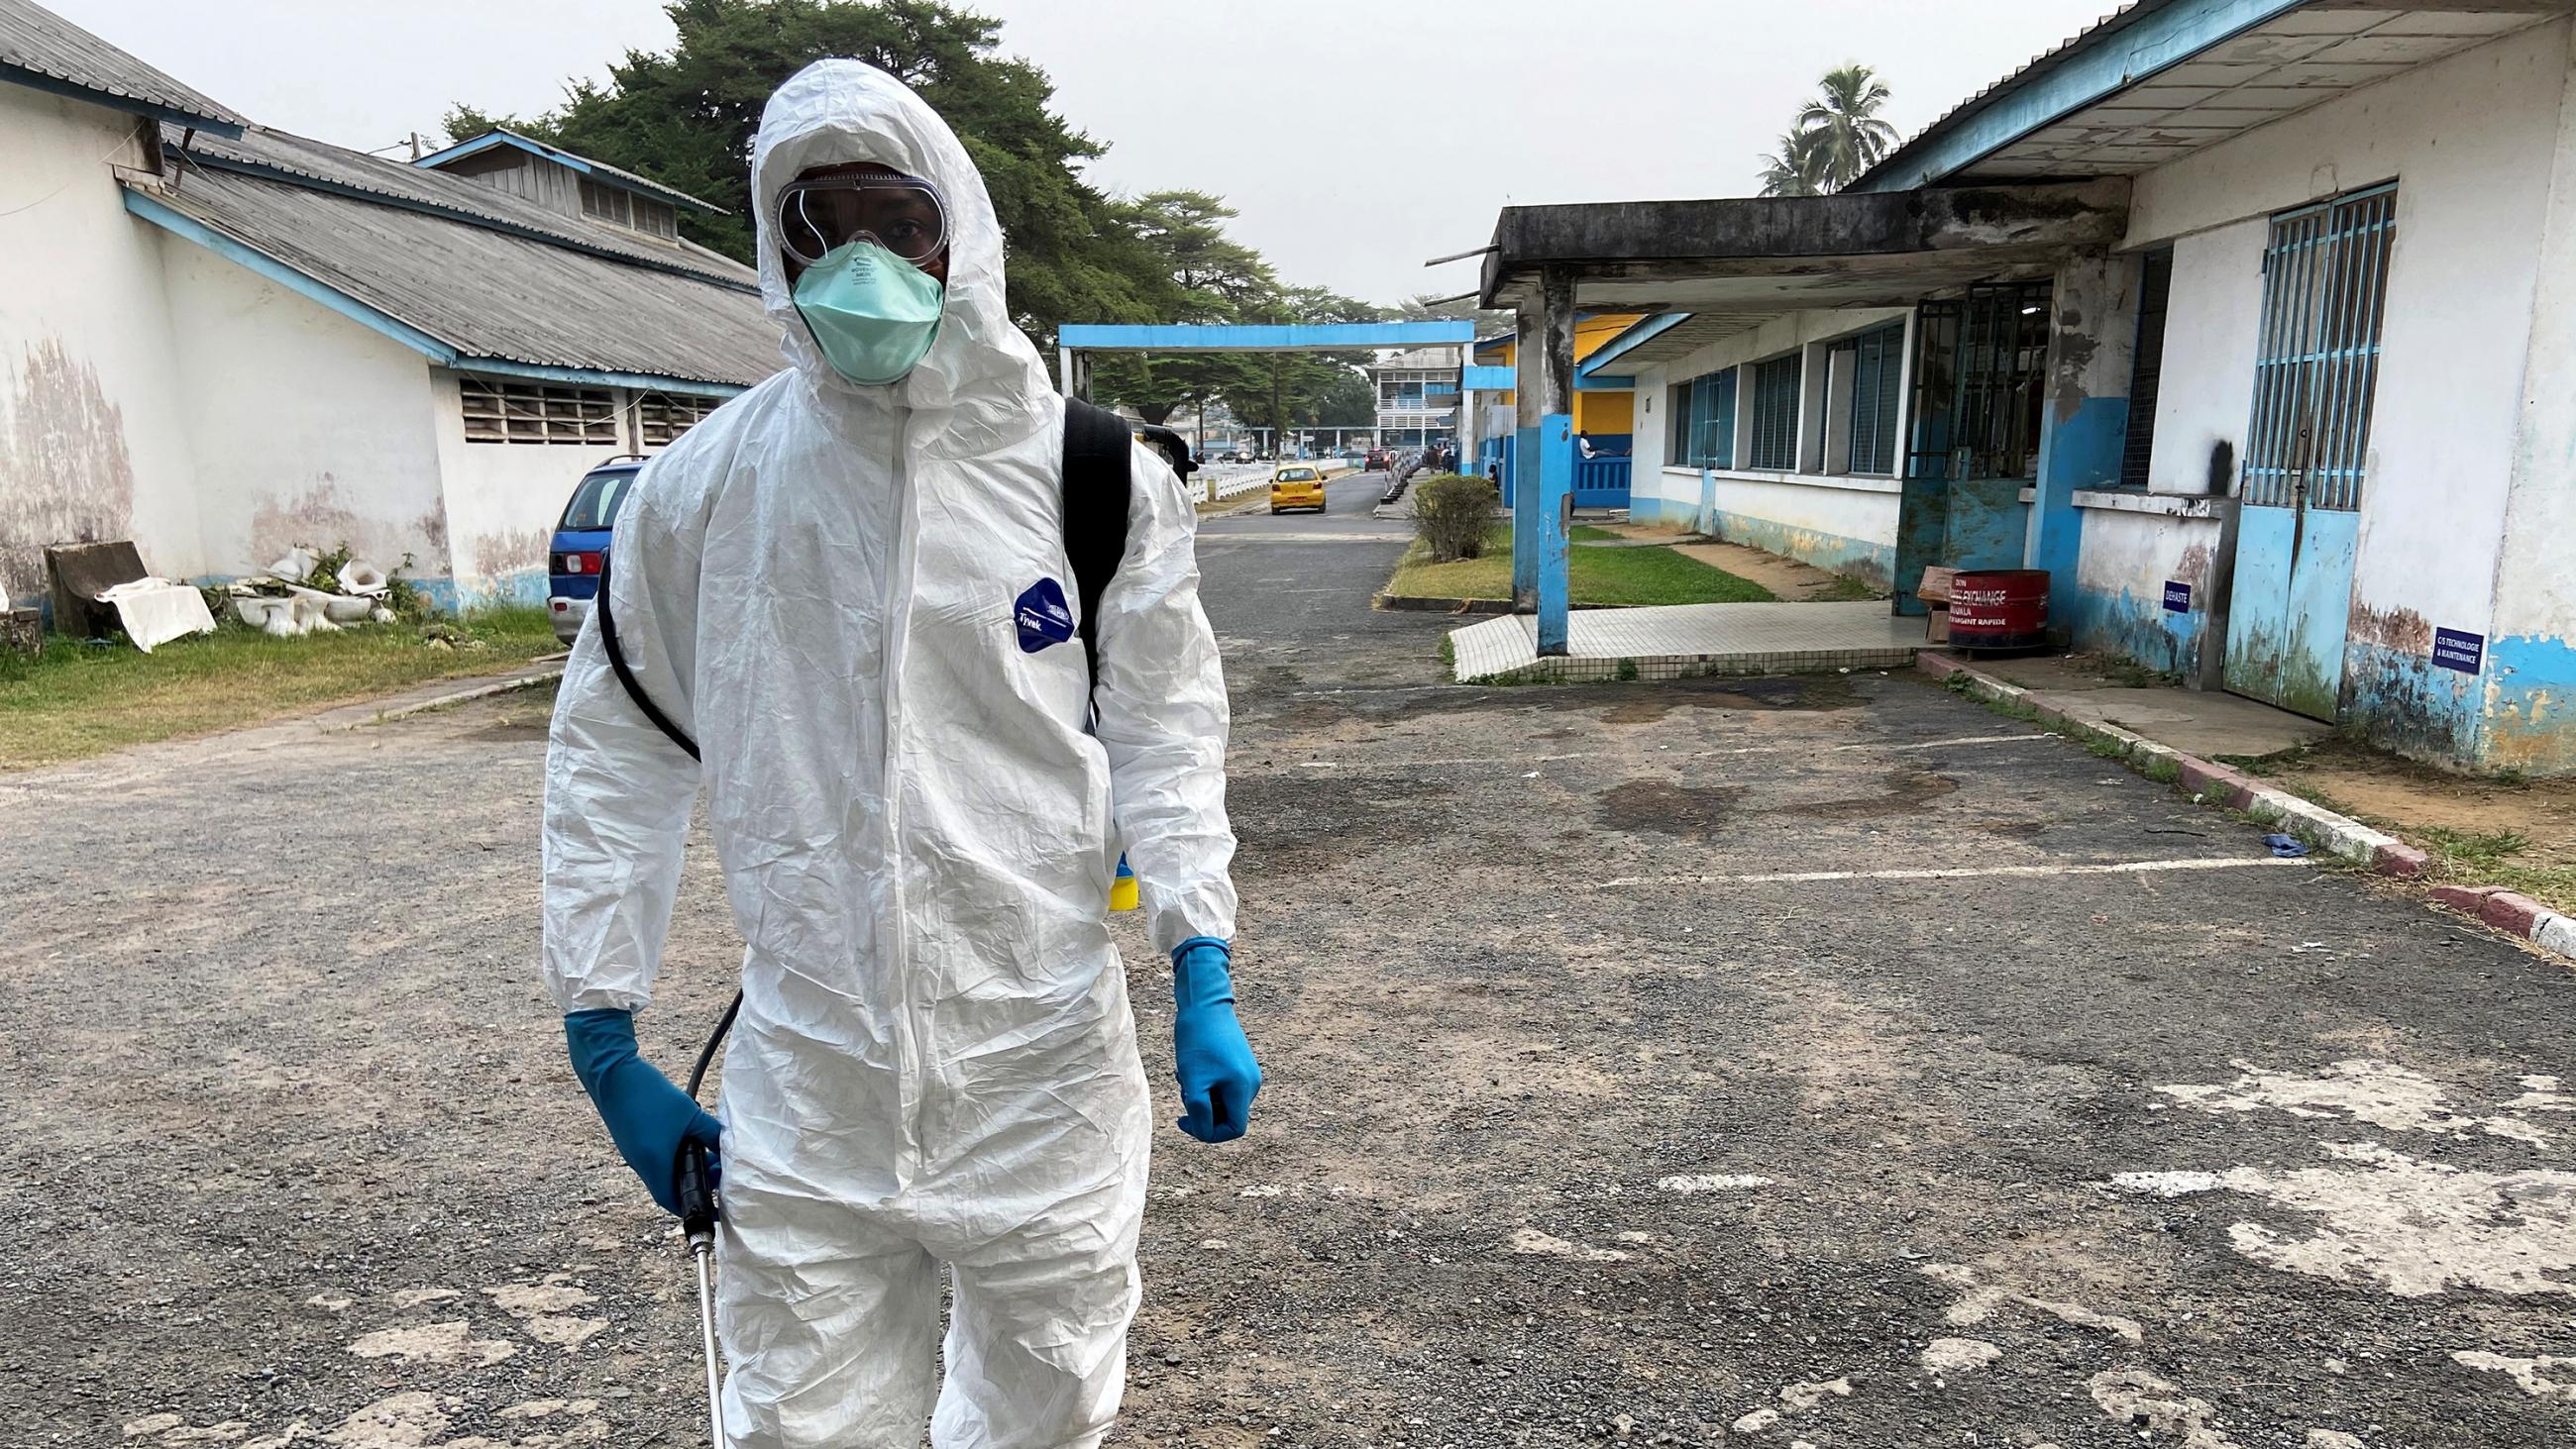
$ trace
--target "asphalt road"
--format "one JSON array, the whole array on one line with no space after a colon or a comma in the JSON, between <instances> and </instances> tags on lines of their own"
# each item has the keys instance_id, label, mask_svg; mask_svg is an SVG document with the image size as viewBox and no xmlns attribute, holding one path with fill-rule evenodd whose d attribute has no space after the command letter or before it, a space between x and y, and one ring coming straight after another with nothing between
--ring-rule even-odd
<instances>
[{"instance_id":1,"label":"asphalt road","mask_svg":"<svg viewBox=\"0 0 2576 1449\"><path fill-rule=\"evenodd\" d=\"M1269 1077L1250 1140L1217 1150L1162 1136L1121 1442L1203 1445L2170 1445L2204 1449L2566 1445L2576 1429L2576 1127L2576 974L2353 876L2266 856L2249 828L1904 675L1469 691L1441 681L1438 618L1367 611L1402 537L1368 521L1354 480L1324 516L1210 520L1201 559L1234 690L1243 1011ZM541 709L522 699L316 741L214 740L0 780L0 971L12 1252L0 1262L0 1392L11 1444L444 1446L691 1445L694 1320L679 1249L608 1149L569 1074L533 969ZM731 933L709 860L695 858L647 1051L674 1066L724 998ZM1157 1090L1168 1074L1161 971L1131 950Z\"/></svg>"}]
</instances>

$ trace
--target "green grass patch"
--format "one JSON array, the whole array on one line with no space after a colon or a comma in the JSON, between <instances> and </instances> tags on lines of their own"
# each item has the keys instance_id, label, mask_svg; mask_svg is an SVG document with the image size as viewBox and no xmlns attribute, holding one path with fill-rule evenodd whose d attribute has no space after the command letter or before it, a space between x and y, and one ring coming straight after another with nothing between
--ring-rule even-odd
<instances>
[{"instance_id":1,"label":"green grass patch","mask_svg":"<svg viewBox=\"0 0 2576 1449\"><path fill-rule=\"evenodd\" d=\"M1575 543L1628 542L1624 535L1594 525L1576 525L1569 532L1570 540Z\"/></svg>"},{"instance_id":2,"label":"green grass patch","mask_svg":"<svg viewBox=\"0 0 2576 1449\"><path fill-rule=\"evenodd\" d=\"M441 679L492 672L559 649L546 609L511 606L435 622L427 628L448 633L455 648L432 648L419 624L364 625L339 632L281 639L229 622L211 635L172 640L147 655L122 642L103 646L51 637L36 657L0 653L0 771L83 758L128 746L232 728L397 691Z\"/></svg>"},{"instance_id":3,"label":"green grass patch","mask_svg":"<svg viewBox=\"0 0 2576 1449\"><path fill-rule=\"evenodd\" d=\"M2426 826L2408 833L2429 853L2437 878L2504 887L2563 914L2576 912L2576 864L2533 857L2533 841L2516 831L2470 832Z\"/></svg>"},{"instance_id":4,"label":"green grass patch","mask_svg":"<svg viewBox=\"0 0 2576 1449\"><path fill-rule=\"evenodd\" d=\"M1569 560L1571 603L1592 605L1639 606L1731 602L1773 602L1778 597L1759 584L1660 547L1574 550ZM1387 593L1403 596L1479 599L1511 598L1511 565L1508 529L1496 531L1482 557L1441 563L1428 561L1419 542L1408 551L1387 585Z\"/></svg>"}]
</instances>

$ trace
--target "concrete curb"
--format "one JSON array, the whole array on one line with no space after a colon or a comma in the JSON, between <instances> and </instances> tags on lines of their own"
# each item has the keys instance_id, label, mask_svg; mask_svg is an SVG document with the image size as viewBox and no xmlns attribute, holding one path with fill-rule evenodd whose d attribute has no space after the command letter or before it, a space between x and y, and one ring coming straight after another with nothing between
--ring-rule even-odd
<instances>
[{"instance_id":1,"label":"concrete curb","mask_svg":"<svg viewBox=\"0 0 2576 1449\"><path fill-rule=\"evenodd\" d=\"M1513 613L1512 601L1434 596L1414 596L1379 593L1372 597L1372 608L1384 611L1432 612L1465 616L1488 616Z\"/></svg>"},{"instance_id":2,"label":"concrete curb","mask_svg":"<svg viewBox=\"0 0 2576 1449\"><path fill-rule=\"evenodd\" d=\"M2075 714L2032 700L2029 692L1949 656L1926 649L1916 657L1916 668L1937 681L1964 679L1964 692L1983 701L2029 710L2037 722L2119 747L2123 761L2149 778L2170 781L2196 798L2216 801L2386 877L2417 881L2430 869L2427 854L2387 834L2229 768L2152 741L2104 720ZM2440 884L2427 893L2434 904L2474 917L2492 927L2528 940L2562 958L2576 960L2576 921L2502 888Z\"/></svg>"},{"instance_id":3,"label":"concrete curb","mask_svg":"<svg viewBox=\"0 0 2576 1449\"><path fill-rule=\"evenodd\" d=\"M1517 612L1511 600L1397 595L1380 592L1372 597L1372 607L1379 610L1433 612L1471 616L1500 616ZM1571 611L1590 611L1640 607L1579 602L1568 605Z\"/></svg>"},{"instance_id":4,"label":"concrete curb","mask_svg":"<svg viewBox=\"0 0 2576 1449\"><path fill-rule=\"evenodd\" d=\"M344 707L313 719L314 728L325 733L352 730L492 696L538 687L559 680L566 668L559 657L527 673L502 676L470 677L416 690L383 703Z\"/></svg>"}]
</instances>

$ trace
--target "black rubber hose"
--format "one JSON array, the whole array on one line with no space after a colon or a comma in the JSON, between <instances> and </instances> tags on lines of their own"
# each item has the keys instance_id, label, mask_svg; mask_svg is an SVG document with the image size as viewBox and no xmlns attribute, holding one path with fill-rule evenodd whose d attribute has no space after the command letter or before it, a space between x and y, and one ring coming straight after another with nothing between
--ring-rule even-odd
<instances>
[{"instance_id":1,"label":"black rubber hose","mask_svg":"<svg viewBox=\"0 0 2576 1449\"><path fill-rule=\"evenodd\" d=\"M693 1100L698 1098L703 1081L721 1045L734 1022L742 1004L742 994L739 989L719 1020L698 1056L688 1079L686 1091Z\"/></svg>"}]
</instances>

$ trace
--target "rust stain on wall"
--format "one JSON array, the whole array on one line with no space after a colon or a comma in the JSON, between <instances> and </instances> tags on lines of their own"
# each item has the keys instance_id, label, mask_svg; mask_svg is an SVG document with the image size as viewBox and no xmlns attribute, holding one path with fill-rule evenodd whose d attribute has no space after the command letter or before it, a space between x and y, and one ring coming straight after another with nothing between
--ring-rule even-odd
<instances>
[{"instance_id":1,"label":"rust stain on wall","mask_svg":"<svg viewBox=\"0 0 2576 1449\"><path fill-rule=\"evenodd\" d=\"M2184 550L2177 562L2173 576L2174 580L2197 588L2207 575L2210 561L2210 548L2205 544L2193 544Z\"/></svg>"},{"instance_id":2,"label":"rust stain on wall","mask_svg":"<svg viewBox=\"0 0 2576 1449\"><path fill-rule=\"evenodd\" d=\"M2399 608L2384 610L2374 609L2356 600L2349 611L2348 640L2411 654L2430 656L2433 644L2433 628L2423 616L2411 609Z\"/></svg>"},{"instance_id":3,"label":"rust stain on wall","mask_svg":"<svg viewBox=\"0 0 2576 1449\"><path fill-rule=\"evenodd\" d=\"M0 434L0 595L24 599L44 589L43 549L50 544L97 541L130 536L135 480L119 407L107 397L92 366L69 355L58 339L48 338L29 348L12 390L6 432Z\"/></svg>"},{"instance_id":4,"label":"rust stain on wall","mask_svg":"<svg viewBox=\"0 0 2576 1449\"><path fill-rule=\"evenodd\" d=\"M546 562L546 547L550 534L542 530L519 530L478 536L472 545L476 575L486 578L494 578L518 571L543 567Z\"/></svg>"}]
</instances>

